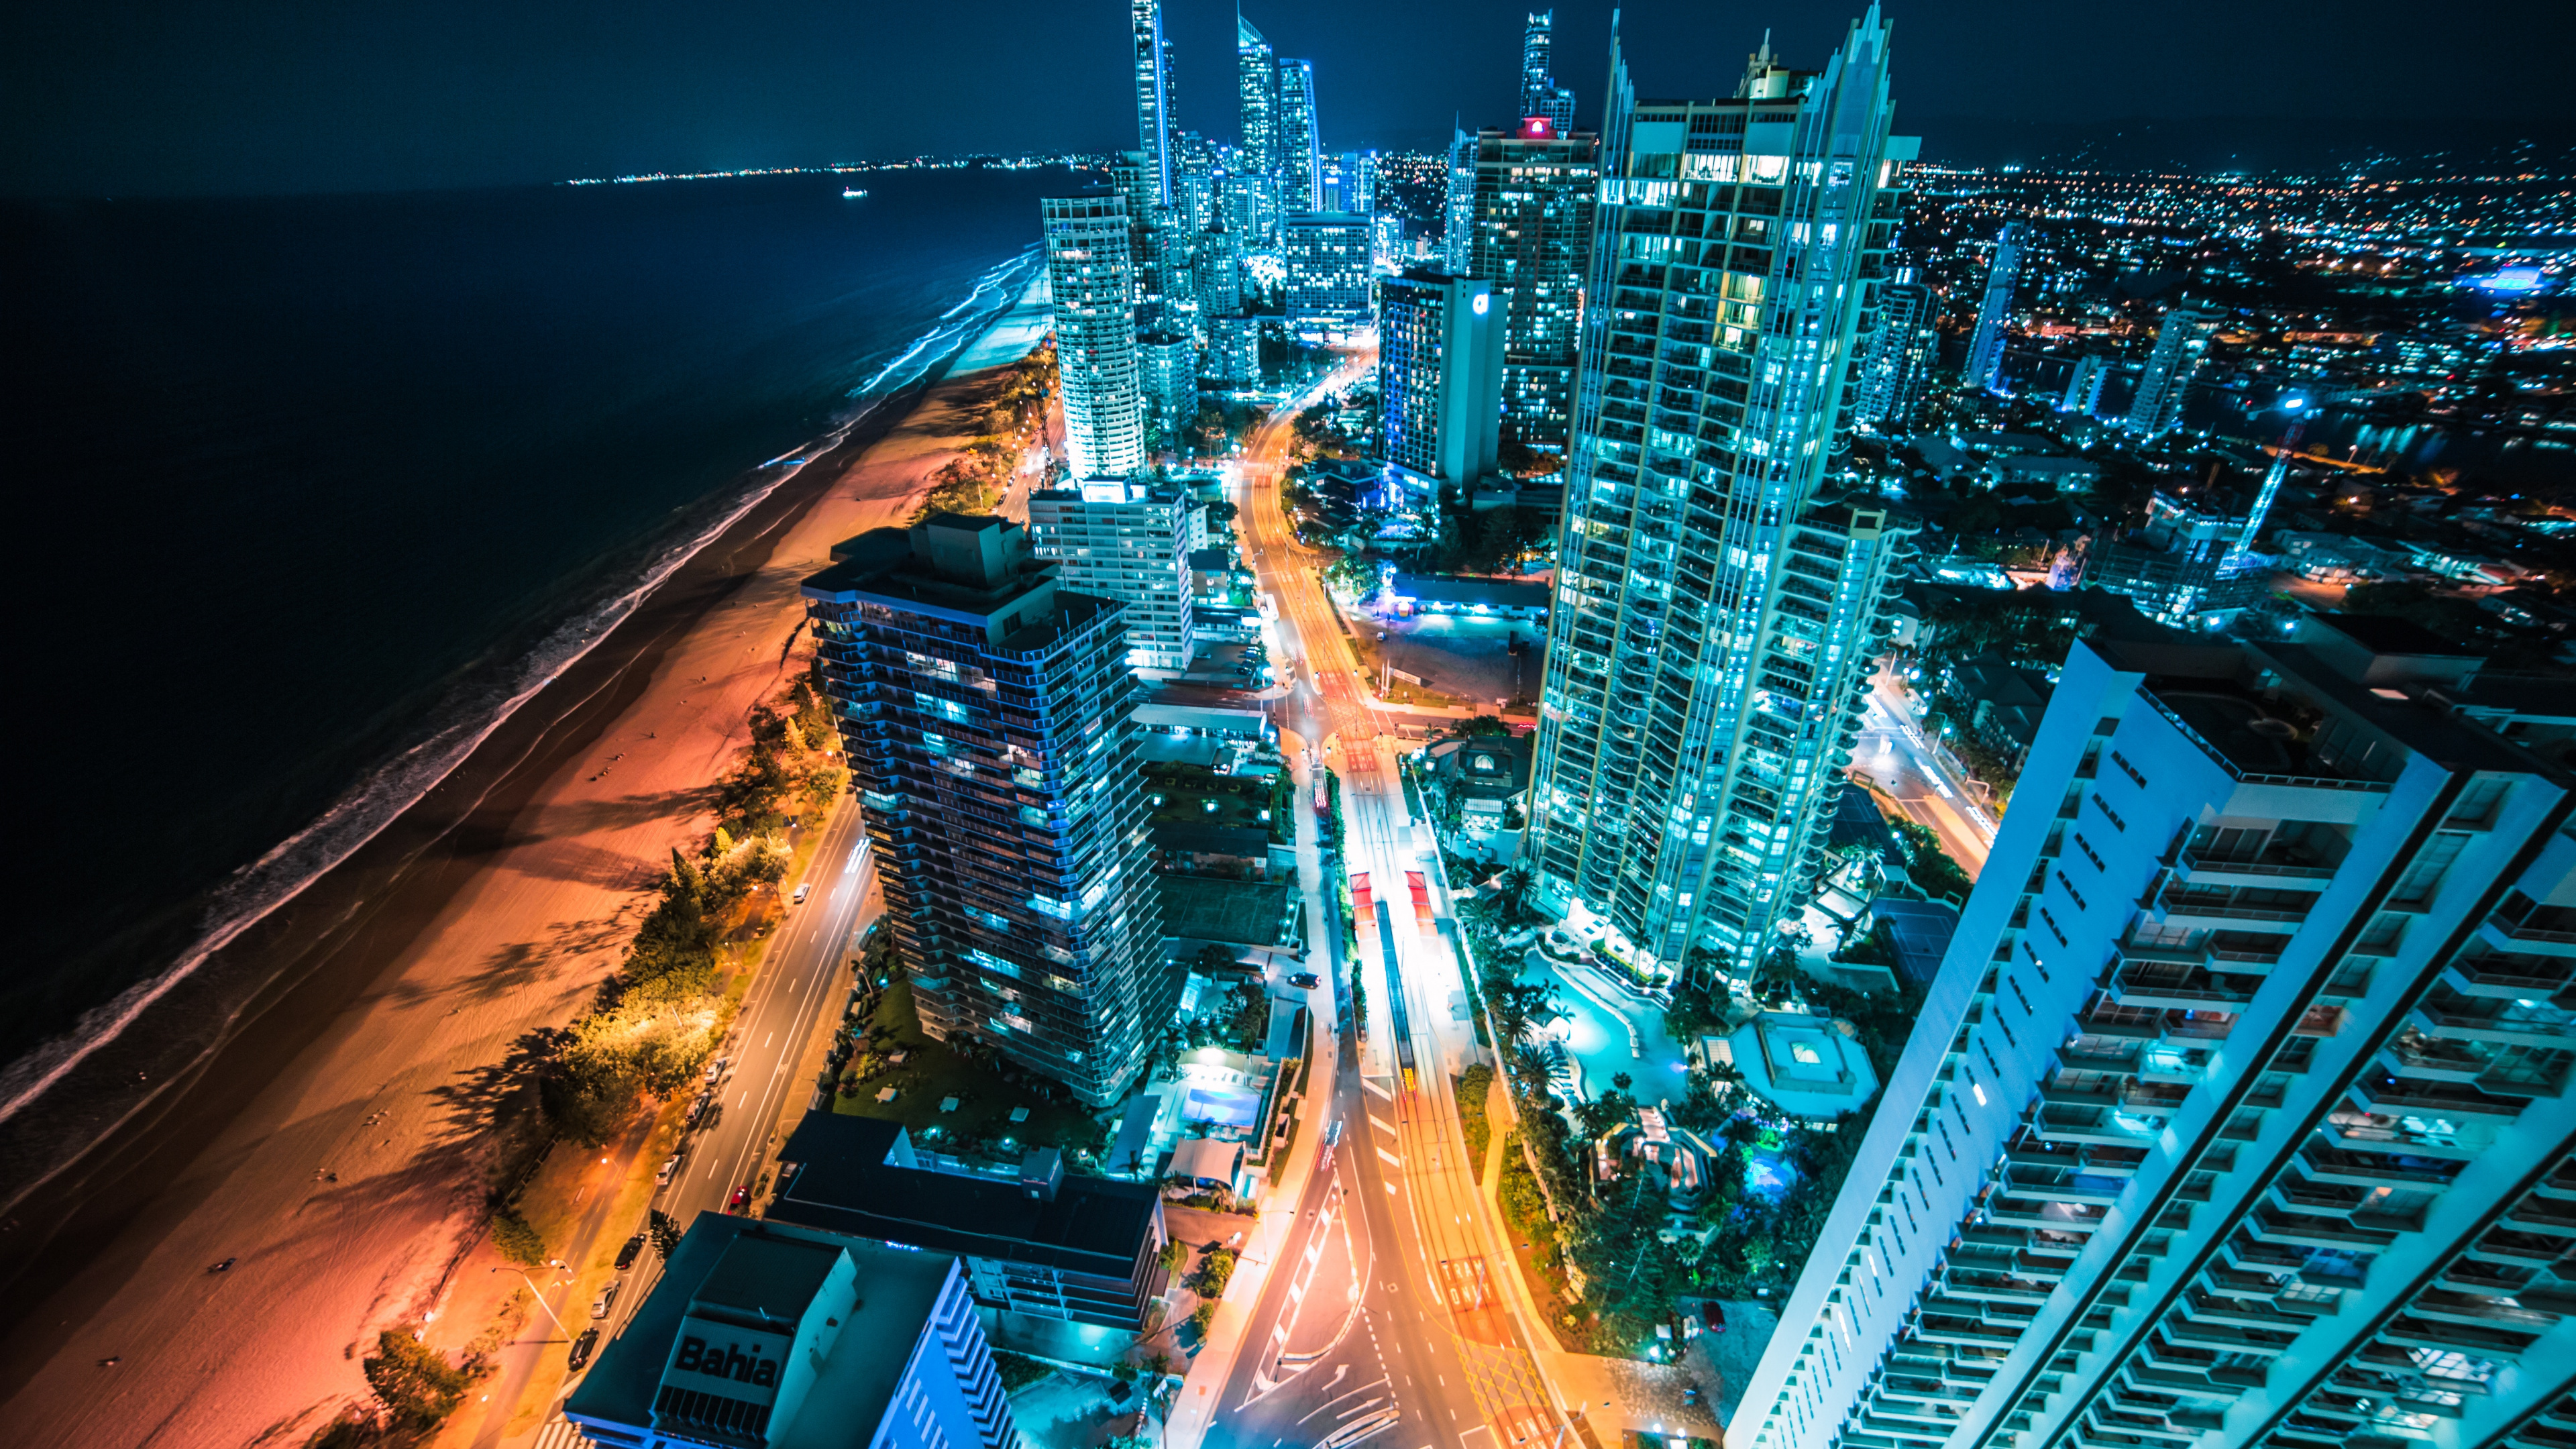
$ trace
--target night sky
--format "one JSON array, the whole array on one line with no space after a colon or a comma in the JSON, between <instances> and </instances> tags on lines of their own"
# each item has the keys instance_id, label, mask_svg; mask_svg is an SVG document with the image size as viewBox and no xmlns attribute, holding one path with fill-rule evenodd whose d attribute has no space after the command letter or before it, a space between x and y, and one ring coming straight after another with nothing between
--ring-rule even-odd
<instances>
[{"instance_id":1,"label":"night sky","mask_svg":"<svg viewBox=\"0 0 2576 1449\"><path fill-rule=\"evenodd\" d=\"M30 0L0 17L0 189L15 195L334 191L523 183L642 170L717 169L965 151L1105 149L1135 145L1123 0L1011 0L1004 4L810 0ZM2215 0L2109 5L2084 0L1893 3L1900 125L1939 142L1945 118L2064 123L2135 117L2359 118L2387 125L2431 113L2445 122L2567 118L2545 66L2576 51L2576 5ZM1253 0L1245 12L1283 54L1315 60L1327 147L1412 146L1445 134L1450 115L1499 125L1512 110L1522 5L1473 0ZM1724 95L1766 24L1794 64L1818 64L1861 8L1850 0L1764 0L1756 5L1653 0L1627 6L1624 24L1644 95ZM1234 123L1230 0L1168 0L1183 125L1229 137ZM1591 123L1601 105L1610 6L1559 4L1557 69Z\"/></svg>"}]
</instances>

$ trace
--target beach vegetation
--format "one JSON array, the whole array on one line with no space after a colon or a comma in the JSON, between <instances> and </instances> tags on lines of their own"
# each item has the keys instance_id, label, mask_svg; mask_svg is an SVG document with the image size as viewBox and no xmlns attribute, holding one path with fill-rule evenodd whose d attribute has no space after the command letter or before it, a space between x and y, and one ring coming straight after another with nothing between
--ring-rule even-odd
<instances>
[{"instance_id":1,"label":"beach vegetation","mask_svg":"<svg viewBox=\"0 0 2576 1449\"><path fill-rule=\"evenodd\" d=\"M482 1373L481 1364L450 1365L442 1355L404 1333L388 1329L380 1333L376 1352L362 1361L363 1373L382 1410L383 1418L371 1437L365 1424L351 1424L357 1434L344 1433L335 1443L411 1443L437 1429L460 1405Z\"/></svg>"},{"instance_id":2,"label":"beach vegetation","mask_svg":"<svg viewBox=\"0 0 2576 1449\"><path fill-rule=\"evenodd\" d=\"M546 1260L546 1246L540 1234L514 1206L502 1206L494 1211L490 1220L490 1241L505 1260L522 1267L535 1267Z\"/></svg>"}]
</instances>

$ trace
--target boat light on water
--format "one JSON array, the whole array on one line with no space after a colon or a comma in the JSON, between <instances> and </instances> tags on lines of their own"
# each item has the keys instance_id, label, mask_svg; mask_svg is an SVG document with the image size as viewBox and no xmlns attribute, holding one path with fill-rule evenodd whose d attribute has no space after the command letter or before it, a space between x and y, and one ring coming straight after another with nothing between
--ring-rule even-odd
<instances>
[{"instance_id":1,"label":"boat light on water","mask_svg":"<svg viewBox=\"0 0 2576 1449\"><path fill-rule=\"evenodd\" d=\"M845 187L841 195L846 199L864 198L868 194L865 189Z\"/></svg>"}]
</instances>

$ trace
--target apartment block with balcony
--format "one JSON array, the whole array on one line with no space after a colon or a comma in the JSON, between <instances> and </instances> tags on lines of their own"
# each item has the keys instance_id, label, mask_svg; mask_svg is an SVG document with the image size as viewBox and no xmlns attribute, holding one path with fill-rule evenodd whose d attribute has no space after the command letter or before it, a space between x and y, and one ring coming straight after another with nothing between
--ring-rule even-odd
<instances>
[{"instance_id":1,"label":"apartment block with balcony","mask_svg":"<svg viewBox=\"0 0 2576 1449\"><path fill-rule=\"evenodd\" d=\"M885 892L888 921L927 1034L980 1040L1017 1064L1062 1082L1093 1106L1115 1103L1138 1075L1177 1002L1182 975L1164 955L1159 898L1153 887L1127 612L1118 602L1060 588L1056 565L1031 557L1024 531L998 518L936 515L910 530L878 529L835 548L836 565L804 581L803 592Z\"/></svg>"},{"instance_id":2,"label":"apartment block with balcony","mask_svg":"<svg viewBox=\"0 0 2576 1449\"><path fill-rule=\"evenodd\" d=\"M2158 631L2099 636L2073 651L1962 925L1783 1321L1729 1429L1729 1442L1758 1449L2313 1449L2555 1442L2576 1339L2576 1100L2576 841L2564 736L2507 737L2497 717L2460 711L2481 661L2387 622L2314 619L2288 644L2242 644Z\"/></svg>"},{"instance_id":3,"label":"apartment block with balcony","mask_svg":"<svg viewBox=\"0 0 2576 1449\"><path fill-rule=\"evenodd\" d=\"M1189 564L1194 520L1202 507L1178 486L1097 480L1068 488L1040 490L1029 496L1029 531L1034 555L1058 564L1060 582L1068 589L1117 601L1127 606L1130 668L1160 671L1187 670L1195 646Z\"/></svg>"}]
</instances>

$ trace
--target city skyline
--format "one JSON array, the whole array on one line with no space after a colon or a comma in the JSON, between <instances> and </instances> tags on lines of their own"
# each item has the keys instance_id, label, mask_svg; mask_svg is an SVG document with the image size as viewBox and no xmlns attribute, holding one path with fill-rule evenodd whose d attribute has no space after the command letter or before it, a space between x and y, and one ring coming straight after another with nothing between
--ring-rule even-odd
<instances>
[{"instance_id":1,"label":"city skyline","mask_svg":"<svg viewBox=\"0 0 2576 1449\"><path fill-rule=\"evenodd\" d=\"M1134 132L1133 27L1113 8L1030 6L1001 15L915 10L857 20L815 0L778 0L763 10L727 13L723 45L698 44L709 18L677 4L629 18L630 31L604 47L587 31L470 9L434 28L422 14L389 9L300 44L248 46L257 27L174 3L150 7L61 12L2 47L0 190L40 194L263 193L542 183L580 176L724 170L930 154L1127 150ZM2263 24L2237 7L2196 4L2132 33L2111 18L2032 4L2003 12L1944 3L1903 7L1891 16L1920 67L1905 122L1946 155L1940 121L1955 120L2000 154L2078 124L2270 116L2296 127L2330 117L2370 144L2402 147L2410 138L2360 97L2402 87L2416 64L2399 11L2300 30L2309 61L2267 73L2259 105L2201 57L2196 36ZM1455 5L1386 13L1345 0L1246 14L1287 53L1315 60L1328 148L1434 146L1453 111L1472 127L1513 122L1525 11ZM1223 134L1230 86L1232 8L1193 2L1162 7L1179 127ZM1744 20L1672 7L1628 7L1623 21L1647 91L1685 90L1697 57L1749 49ZM1599 124L1610 5L1556 7L1551 65L1578 100L1577 126ZM2425 144L2454 144L2462 117L2529 121L2542 141L2569 139L2527 87L2477 87L2410 134ZM2487 26L2457 18L2455 33L2496 37L2498 65L2576 44L2576 19L2562 12L2497 12ZM956 64L1005 75L1027 67L1080 77L1075 84L998 105L943 106ZM1841 33L1840 6L1804 0L1759 17L1784 51L1819 52ZM2011 87L2009 107L1979 77L2054 67L2084 69L2083 87ZM450 103L460 89L489 99L467 111ZM2106 72L2096 59L2115 46L2125 63Z\"/></svg>"}]
</instances>

